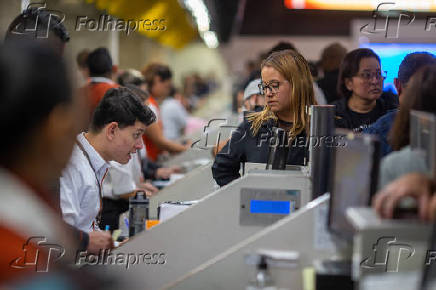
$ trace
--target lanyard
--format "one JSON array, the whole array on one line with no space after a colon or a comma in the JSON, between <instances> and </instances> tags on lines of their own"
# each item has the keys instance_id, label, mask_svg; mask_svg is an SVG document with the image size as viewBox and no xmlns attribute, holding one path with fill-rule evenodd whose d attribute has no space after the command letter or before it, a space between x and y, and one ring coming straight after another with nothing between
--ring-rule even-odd
<instances>
[{"instance_id":1,"label":"lanyard","mask_svg":"<svg viewBox=\"0 0 436 290\"><path fill-rule=\"evenodd\" d=\"M88 154L83 147L83 146L80 142L76 140L76 143L88 161L88 162L94 173L96 181L99 191L100 208L98 214L92 224L92 229L95 230L95 220L97 223L97 225L100 225L102 212L103 203L102 200L102 185L103 181L106 176L108 170L106 168L106 171L102 179L101 184L98 179L97 173L91 162L90 158Z\"/></svg>"},{"instance_id":2,"label":"lanyard","mask_svg":"<svg viewBox=\"0 0 436 290\"><path fill-rule=\"evenodd\" d=\"M143 174L143 166L141 158L140 150L138 148L136 154L137 154L140 167L141 171L141 177Z\"/></svg>"},{"instance_id":3,"label":"lanyard","mask_svg":"<svg viewBox=\"0 0 436 290\"><path fill-rule=\"evenodd\" d=\"M91 83L102 83L115 84L112 80L104 77L91 77L90 80Z\"/></svg>"}]
</instances>

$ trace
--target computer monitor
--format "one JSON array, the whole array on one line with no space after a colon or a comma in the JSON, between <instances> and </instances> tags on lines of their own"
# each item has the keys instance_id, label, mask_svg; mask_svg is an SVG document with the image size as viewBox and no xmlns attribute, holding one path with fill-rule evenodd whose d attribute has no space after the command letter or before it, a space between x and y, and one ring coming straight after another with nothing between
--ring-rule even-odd
<instances>
[{"instance_id":1,"label":"computer monitor","mask_svg":"<svg viewBox=\"0 0 436 290\"><path fill-rule=\"evenodd\" d=\"M371 201L371 197L375 194L377 187L377 182L380 154L380 144L375 136L365 134L357 135L348 130L336 129L336 138L341 139L334 151L332 179L333 183L330 198L329 216L328 223L330 231L347 240L351 240L354 232L352 226L347 222L346 215L346 210L350 207L365 207L369 205Z\"/></svg>"},{"instance_id":2,"label":"computer monitor","mask_svg":"<svg viewBox=\"0 0 436 290\"><path fill-rule=\"evenodd\" d=\"M433 180L436 181L436 155L435 151L436 147L436 115L431 113L418 111L412 111L410 121L410 140L412 149L417 150L421 150L424 154L426 163ZM421 285L422 290L436 289L436 260L430 259L427 254L426 263L423 270ZM434 223L432 235L429 243L428 250L431 251L436 251L436 223Z\"/></svg>"},{"instance_id":3,"label":"computer monitor","mask_svg":"<svg viewBox=\"0 0 436 290\"><path fill-rule=\"evenodd\" d=\"M412 150L422 151L425 160L424 160L430 176L432 176L436 181L436 114L431 113L427 112L417 111L411 111L410 116L410 141Z\"/></svg>"}]
</instances>

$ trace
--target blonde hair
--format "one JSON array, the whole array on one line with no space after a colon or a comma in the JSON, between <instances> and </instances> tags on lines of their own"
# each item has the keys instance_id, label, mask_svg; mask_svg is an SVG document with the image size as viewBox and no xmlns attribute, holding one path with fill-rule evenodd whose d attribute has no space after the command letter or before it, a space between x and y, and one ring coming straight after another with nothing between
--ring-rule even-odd
<instances>
[{"instance_id":1,"label":"blonde hair","mask_svg":"<svg viewBox=\"0 0 436 290\"><path fill-rule=\"evenodd\" d=\"M308 108L312 105L317 105L314 96L313 81L308 64L304 57L294 50L285 50L272 53L261 63L261 69L267 66L275 69L291 84L292 92L289 97L291 109L293 113L293 118L292 125L288 133L290 140L294 139L298 135L305 129L307 134L309 130L309 115ZM270 119L277 121L278 117L273 113L268 105L265 105L264 111L252 113L247 116L247 120L251 123L251 132L256 136L262 124Z\"/></svg>"}]
</instances>

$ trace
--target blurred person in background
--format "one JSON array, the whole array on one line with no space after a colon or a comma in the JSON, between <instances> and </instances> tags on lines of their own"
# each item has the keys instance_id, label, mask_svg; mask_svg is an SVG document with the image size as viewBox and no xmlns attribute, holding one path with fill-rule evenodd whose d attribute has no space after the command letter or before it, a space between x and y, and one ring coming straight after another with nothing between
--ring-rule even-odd
<instances>
[{"instance_id":1,"label":"blurred person in background","mask_svg":"<svg viewBox=\"0 0 436 290\"><path fill-rule=\"evenodd\" d=\"M436 58L432 54L424 52L417 52L406 55L400 65L397 78L394 78L394 83L398 93L400 105L403 102L404 94L406 88L412 75L422 67L436 62ZM381 142L381 154L383 158L393 150L388 141L388 134L391 129L398 111L397 108L389 111L370 126L364 129L363 133L376 134Z\"/></svg>"},{"instance_id":2,"label":"blurred person in background","mask_svg":"<svg viewBox=\"0 0 436 290\"><path fill-rule=\"evenodd\" d=\"M265 96L261 94L259 87L261 84L261 79L256 79L252 81L251 81L245 89L244 92L243 96L244 102L244 106L247 111L262 111L265 105Z\"/></svg>"},{"instance_id":3,"label":"blurred person in background","mask_svg":"<svg viewBox=\"0 0 436 290\"><path fill-rule=\"evenodd\" d=\"M146 145L147 157L151 160L155 162L157 161L159 155L165 151L172 153L180 153L190 148L190 141L188 144L184 145L177 143L166 138L163 133L163 127L159 105L169 96L172 85L172 73L168 66L155 63L156 64L151 64L144 68L142 72L147 85L148 91L150 95L148 99L150 109L152 109L157 118L157 122L151 125L145 133L143 137L144 143Z\"/></svg>"},{"instance_id":4,"label":"blurred person in background","mask_svg":"<svg viewBox=\"0 0 436 290\"><path fill-rule=\"evenodd\" d=\"M5 44L14 41L28 41L35 42L39 45L47 47L60 57L63 57L65 46L70 39L68 32L61 19L55 15L51 14L49 10L39 9L42 7L28 7L12 21L7 30L5 38ZM65 223L74 233L80 248L86 250L91 253L98 253L99 250L105 248L107 244L111 241L111 236L104 232L94 232L89 234L79 230ZM49 191L53 192L52 198L56 199L56 207L58 211L59 217L61 217L60 202L60 192L59 179L56 179L50 186ZM79 131L88 127L89 117L89 105L81 109L87 113L79 115L82 117L75 121L82 126ZM83 89L76 89L74 92L75 95L80 96L87 94ZM49 37L39 37L46 34Z\"/></svg>"},{"instance_id":5,"label":"blurred person in background","mask_svg":"<svg viewBox=\"0 0 436 290\"><path fill-rule=\"evenodd\" d=\"M327 104L323 91L320 88L317 83L318 75L318 68L316 63L312 62L308 62L311 73L313 79L313 83L315 98L317 101L318 105L323 105Z\"/></svg>"},{"instance_id":6,"label":"blurred person in background","mask_svg":"<svg viewBox=\"0 0 436 290\"><path fill-rule=\"evenodd\" d=\"M176 173L180 173L182 169L179 166L165 167L160 166L158 163L151 161L147 156L146 148L142 148L139 153L141 162L142 177L146 180L165 180L170 178L171 174ZM138 87L134 85L130 84L126 84L126 87L135 92L137 96L139 96L144 105L147 105L148 103L149 94ZM148 189L153 194L157 193L152 189ZM147 181L146 184L150 184Z\"/></svg>"},{"instance_id":7,"label":"blurred person in background","mask_svg":"<svg viewBox=\"0 0 436 290\"><path fill-rule=\"evenodd\" d=\"M94 50L88 55L87 60L87 64L89 72L89 83L87 87L90 99L90 109L92 114L100 101L108 90L112 88L116 88L120 86L112 80L113 76L117 72L117 67L113 65L111 56L107 48L101 47Z\"/></svg>"},{"instance_id":8,"label":"blurred person in background","mask_svg":"<svg viewBox=\"0 0 436 290\"><path fill-rule=\"evenodd\" d=\"M243 83L245 88L252 80L259 78L260 78L260 69L259 71L260 63L259 64L257 60L250 60L245 63L245 70L244 81Z\"/></svg>"},{"instance_id":9,"label":"blurred person in background","mask_svg":"<svg viewBox=\"0 0 436 290\"><path fill-rule=\"evenodd\" d=\"M187 108L188 111L191 111L200 107L206 102L207 98L206 98L217 86L214 78L212 74L209 78L204 79L197 73L195 72L183 77L183 94L190 105Z\"/></svg>"},{"instance_id":10,"label":"blurred person in background","mask_svg":"<svg viewBox=\"0 0 436 290\"><path fill-rule=\"evenodd\" d=\"M261 86L261 79L256 79L251 81L248 85L243 92L243 102L238 110L239 114L239 121L242 122L248 113L253 112L259 112L263 110L265 105L265 96L261 92L259 87ZM228 139L220 142L214 147L211 154L215 157L218 152L225 146L228 141Z\"/></svg>"},{"instance_id":11,"label":"blurred person in background","mask_svg":"<svg viewBox=\"0 0 436 290\"><path fill-rule=\"evenodd\" d=\"M83 125L81 121L86 120L86 99L82 95L72 94L71 86L67 77L66 68L59 54L49 46L42 47L35 41L30 42L9 40L6 46L0 46L0 124L2 132L6 137L1 143L0 172L0 192L2 199L0 206L0 234L1 238L0 257L0 289L50 289L54 287L58 289L104 289L105 284L85 271L78 272L69 266L74 262L77 250L84 251L89 244L82 244L81 232L76 231L64 223L59 213L58 192L52 191L52 185L56 183L72 152L75 136ZM45 263L50 263L47 273L40 273L35 270L44 271ZM37 258L37 263L31 268L26 264ZM48 243L58 248L47 247Z\"/></svg>"},{"instance_id":12,"label":"blurred person in background","mask_svg":"<svg viewBox=\"0 0 436 290\"><path fill-rule=\"evenodd\" d=\"M178 91L178 90L173 87L170 92L169 97L164 100L161 105L161 113L163 128L164 135L167 139L172 140L177 140L184 136L187 123L188 114L185 108L182 103L184 98Z\"/></svg>"},{"instance_id":13,"label":"blurred person in background","mask_svg":"<svg viewBox=\"0 0 436 290\"><path fill-rule=\"evenodd\" d=\"M81 87L85 86L89 81L89 70L87 62L87 59L89 55L90 51L87 49L83 49L77 54L76 58L76 62L78 69L78 86Z\"/></svg>"},{"instance_id":14,"label":"blurred person in background","mask_svg":"<svg viewBox=\"0 0 436 290\"><path fill-rule=\"evenodd\" d=\"M338 83L338 92L341 98L331 104L336 106L336 118L335 123L336 127L350 129L356 132L360 132L375 122L382 116L391 110L397 107L395 103L389 102L381 98L383 90L383 83L387 73L382 70L379 56L375 52L370 49L364 48L359 48L348 53L345 57L341 65Z\"/></svg>"},{"instance_id":15,"label":"blurred person in background","mask_svg":"<svg viewBox=\"0 0 436 290\"><path fill-rule=\"evenodd\" d=\"M235 96L234 94L233 103L234 111L240 114L244 111L244 89L242 88L238 88L240 89L237 89Z\"/></svg>"},{"instance_id":16,"label":"blurred person in background","mask_svg":"<svg viewBox=\"0 0 436 290\"><path fill-rule=\"evenodd\" d=\"M193 110L198 108L198 98L195 94L194 81L193 77L189 75L183 77L183 94L186 98L188 100L188 104L187 111L192 112Z\"/></svg>"},{"instance_id":17,"label":"blurred person in background","mask_svg":"<svg viewBox=\"0 0 436 290\"><path fill-rule=\"evenodd\" d=\"M140 71L133 69L127 69L121 72L120 72L117 78L117 83L118 81L119 85L124 86L133 85L145 92L147 91L147 86L144 78Z\"/></svg>"},{"instance_id":18,"label":"blurred person in background","mask_svg":"<svg viewBox=\"0 0 436 290\"><path fill-rule=\"evenodd\" d=\"M209 93L209 86L207 82L204 78L201 77L199 73L195 72L192 76L194 80L194 84L195 94L197 96L201 99L205 98Z\"/></svg>"},{"instance_id":19,"label":"blurred person in background","mask_svg":"<svg viewBox=\"0 0 436 290\"><path fill-rule=\"evenodd\" d=\"M410 146L410 114L411 110L415 110L428 112L436 114L436 65L434 64L422 68L412 76L404 92L400 108L397 114L392 128L389 134L388 140L391 144L394 151L382 159L380 169L379 188L383 187L397 178L403 175L411 172L424 173L429 173L430 168L427 168L424 155L419 151L413 150Z\"/></svg>"},{"instance_id":20,"label":"blurred person in background","mask_svg":"<svg viewBox=\"0 0 436 290\"><path fill-rule=\"evenodd\" d=\"M286 50L292 50L298 52L298 51L293 43L285 41L280 41L270 49L264 57L268 57L270 55L275 52Z\"/></svg>"},{"instance_id":21,"label":"blurred person in background","mask_svg":"<svg viewBox=\"0 0 436 290\"><path fill-rule=\"evenodd\" d=\"M327 103L331 103L339 99L337 92L337 86L339 74L339 70L341 63L347 52L347 50L340 43L334 43L323 49L321 56L320 65L323 75L317 82L318 86L323 92Z\"/></svg>"},{"instance_id":22,"label":"blurred person in background","mask_svg":"<svg viewBox=\"0 0 436 290\"><path fill-rule=\"evenodd\" d=\"M60 56L63 56L66 43L71 39L66 28L59 17L40 7L31 7L30 6L26 9L13 20L6 31L5 42L17 40L28 40L37 42L44 46L48 46L56 53Z\"/></svg>"}]
</instances>

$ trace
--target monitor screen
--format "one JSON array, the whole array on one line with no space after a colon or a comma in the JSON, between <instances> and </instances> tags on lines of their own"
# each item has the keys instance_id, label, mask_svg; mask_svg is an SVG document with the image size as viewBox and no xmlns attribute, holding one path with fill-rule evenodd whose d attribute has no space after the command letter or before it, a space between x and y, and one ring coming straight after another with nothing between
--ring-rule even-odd
<instances>
[{"instance_id":1,"label":"monitor screen","mask_svg":"<svg viewBox=\"0 0 436 290\"><path fill-rule=\"evenodd\" d=\"M394 85L394 80L398 75L398 71L400 64L406 55L415 52L420 52L424 51L429 53L436 54L436 43L364 43L359 46L362 48L370 48L380 57L381 61L382 70L387 71L387 77L384 82L384 86L385 90L391 90L396 92Z\"/></svg>"},{"instance_id":2,"label":"monitor screen","mask_svg":"<svg viewBox=\"0 0 436 290\"><path fill-rule=\"evenodd\" d=\"M363 134L359 136L349 132L344 137L346 141L344 147L336 147L334 154L334 167L332 191L331 193L329 215L329 227L331 231L346 239L351 239L353 235L353 227L347 222L346 215L346 210L350 207L365 207L369 205L372 196L375 192L377 187L377 182L380 150L379 143L374 136ZM337 135L342 132L344 130L337 130Z\"/></svg>"},{"instance_id":3,"label":"monitor screen","mask_svg":"<svg viewBox=\"0 0 436 290\"><path fill-rule=\"evenodd\" d=\"M291 201L286 201L264 200L251 200L250 203L250 213L254 213L275 214L289 214L294 211L295 207L295 202Z\"/></svg>"}]
</instances>

